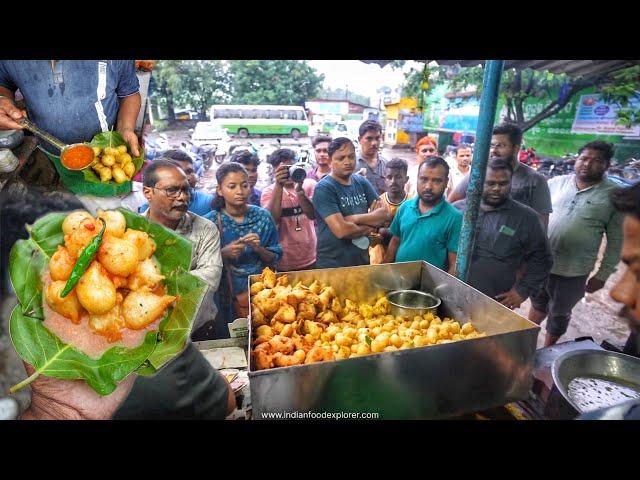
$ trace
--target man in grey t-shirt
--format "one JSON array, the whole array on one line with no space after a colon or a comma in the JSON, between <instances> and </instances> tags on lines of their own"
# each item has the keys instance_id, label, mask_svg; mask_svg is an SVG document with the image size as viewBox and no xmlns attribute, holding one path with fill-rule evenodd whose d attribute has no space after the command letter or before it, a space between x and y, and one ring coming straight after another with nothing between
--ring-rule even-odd
<instances>
[{"instance_id":1,"label":"man in grey t-shirt","mask_svg":"<svg viewBox=\"0 0 640 480\"><path fill-rule=\"evenodd\" d=\"M502 124L494 128L491 142L490 157L510 158L514 169L511 187L511 198L531 208L537 212L545 228L548 226L549 215L552 211L550 191L545 178L540 174L530 167L518 161L518 155L522 141L522 130L514 124ZM448 202L453 203L466 197L466 193L469 182L469 175L466 175L459 183L448 197Z\"/></svg>"},{"instance_id":2,"label":"man in grey t-shirt","mask_svg":"<svg viewBox=\"0 0 640 480\"><path fill-rule=\"evenodd\" d=\"M380 155L378 151L382 141L382 126L377 121L371 120L367 120L360 125L359 130L359 136L360 150L357 158L356 167L356 171L365 177L374 188L379 196L387 191L385 175L386 160Z\"/></svg>"}]
</instances>

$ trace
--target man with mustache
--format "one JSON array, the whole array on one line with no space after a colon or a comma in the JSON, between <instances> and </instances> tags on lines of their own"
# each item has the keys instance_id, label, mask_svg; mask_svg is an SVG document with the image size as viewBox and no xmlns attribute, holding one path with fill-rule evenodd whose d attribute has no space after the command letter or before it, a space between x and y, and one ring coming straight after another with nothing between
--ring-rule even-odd
<instances>
[{"instance_id":1,"label":"man with mustache","mask_svg":"<svg viewBox=\"0 0 640 480\"><path fill-rule=\"evenodd\" d=\"M478 226L474 252L470 263L467 283L487 295L511 309L516 308L529 297L537 293L545 284L553 262L544 228L535 211L510 197L511 183L513 172L510 159L497 158L491 160L487 169L479 214L477 222ZM523 274L518 278L517 273L522 268Z\"/></svg>"},{"instance_id":2,"label":"man with mustache","mask_svg":"<svg viewBox=\"0 0 640 480\"><path fill-rule=\"evenodd\" d=\"M540 324L548 314L546 330L545 346L553 345L566 332L573 308L586 292L592 293L601 289L610 275L614 272L619 261L622 242L622 214L616 211L611 200L611 193L617 188L616 184L605 176L614 153L612 144L601 141L593 141L583 146L576 161L574 174L555 177L548 181L554 211L550 218L548 232L554 263L546 288L531 298L532 304L528 319ZM606 249L599 270L593 277L588 278L596 263L603 235L606 235Z\"/></svg>"},{"instance_id":3,"label":"man with mustache","mask_svg":"<svg viewBox=\"0 0 640 480\"><path fill-rule=\"evenodd\" d=\"M551 199L547 182L543 176L527 165L520 162L518 158L523 136L522 130L514 124L505 123L494 127L490 147L490 157L511 158L513 170L511 197L512 199L532 208L537 212L546 230L549 220L549 215L552 211ZM450 204L465 199L470 177L468 173L457 184L447 198Z\"/></svg>"},{"instance_id":4,"label":"man with mustache","mask_svg":"<svg viewBox=\"0 0 640 480\"><path fill-rule=\"evenodd\" d=\"M449 167L445 160L440 157L430 157L422 162L418 170L417 188L418 198L404 202L398 210L389 229L393 235L384 259L384 263L424 260L433 265L452 274L455 270L457 248L462 222L462 214L448 203L444 198L444 193L448 183Z\"/></svg>"},{"instance_id":5,"label":"man with mustache","mask_svg":"<svg viewBox=\"0 0 640 480\"><path fill-rule=\"evenodd\" d=\"M610 292L611 298L625 305L619 315L628 320L631 333L622 352L626 354L640 357L640 345L638 341L638 334L640 330L640 183L631 187L615 190L612 195L612 201L615 208L624 215L623 228L623 241L621 259L627 266L627 270L613 287ZM615 406L586 413L580 416L579 419L592 420L606 419L611 420L640 420L640 400L635 399Z\"/></svg>"},{"instance_id":6,"label":"man with mustache","mask_svg":"<svg viewBox=\"0 0 640 480\"><path fill-rule=\"evenodd\" d=\"M214 370L189 340L184 351L153 377L137 377L130 394L115 415L115 419L154 418L223 418L228 413L227 406L232 410L236 400L225 379ZM222 271L219 231L212 222L189 211L191 188L186 174L175 161L163 157L155 160L143 172L143 192L149 204L149 209L142 214L152 221L160 224L191 241L193 250L190 273L204 280L209 286L195 321L193 331L215 319L217 311L213 299L213 292L218 288Z\"/></svg>"}]
</instances>

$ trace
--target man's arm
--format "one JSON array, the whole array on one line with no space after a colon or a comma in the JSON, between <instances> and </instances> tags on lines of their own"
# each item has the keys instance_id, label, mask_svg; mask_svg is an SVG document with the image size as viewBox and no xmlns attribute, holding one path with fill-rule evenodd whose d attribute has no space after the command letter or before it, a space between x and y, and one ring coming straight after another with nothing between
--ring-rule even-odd
<instances>
[{"instance_id":1,"label":"man's arm","mask_svg":"<svg viewBox=\"0 0 640 480\"><path fill-rule=\"evenodd\" d=\"M15 106L14 101L14 92L7 88L0 85L0 130L4 130L23 129L24 127L18 123L19 118L26 117L26 112L22 111Z\"/></svg>"},{"instance_id":2,"label":"man's arm","mask_svg":"<svg viewBox=\"0 0 640 480\"><path fill-rule=\"evenodd\" d=\"M395 262L397 251L400 245L400 238L394 235L391 240L387 249L385 255L383 259L383 263L391 263Z\"/></svg>"},{"instance_id":3,"label":"man's arm","mask_svg":"<svg viewBox=\"0 0 640 480\"><path fill-rule=\"evenodd\" d=\"M446 200L450 203L460 200L466 197L466 191L468 187L469 183L469 174L466 174L460 181L456 186Z\"/></svg>"},{"instance_id":4,"label":"man's arm","mask_svg":"<svg viewBox=\"0 0 640 480\"><path fill-rule=\"evenodd\" d=\"M615 211L606 227L606 237L607 243L606 248L600 268L598 272L594 277L599 280L605 283L608 278L616 269L621 257L621 252L623 240L623 234L622 227L624 216L619 212Z\"/></svg>"},{"instance_id":5,"label":"man's arm","mask_svg":"<svg viewBox=\"0 0 640 480\"><path fill-rule=\"evenodd\" d=\"M378 206L380 202L376 201L371 206L376 208L370 212L363 214L356 214L345 217L345 221L351 222L360 225L364 225L372 227L381 227L385 225L390 221L391 217L388 210L384 205Z\"/></svg>"},{"instance_id":6,"label":"man's arm","mask_svg":"<svg viewBox=\"0 0 640 480\"><path fill-rule=\"evenodd\" d=\"M449 251L447 252L448 260L448 273L455 276L457 258L457 254L458 253Z\"/></svg>"},{"instance_id":7,"label":"man's arm","mask_svg":"<svg viewBox=\"0 0 640 480\"><path fill-rule=\"evenodd\" d=\"M327 217L324 220L328 227L335 236L340 239L353 239L365 236L371 233L373 229L371 227L364 225L358 225L352 222L346 221L342 214L338 212Z\"/></svg>"},{"instance_id":8,"label":"man's arm","mask_svg":"<svg viewBox=\"0 0 640 480\"><path fill-rule=\"evenodd\" d=\"M125 140L131 148L133 156L139 156L139 145L138 138L135 133L135 128L136 122L141 106L141 97L139 92L134 94L120 99L120 105L117 120L117 131L120 132Z\"/></svg>"},{"instance_id":9,"label":"man's arm","mask_svg":"<svg viewBox=\"0 0 640 480\"><path fill-rule=\"evenodd\" d=\"M545 214L547 215L539 215L539 219L540 219L545 232L549 231L548 230L549 216L549 214Z\"/></svg>"}]
</instances>

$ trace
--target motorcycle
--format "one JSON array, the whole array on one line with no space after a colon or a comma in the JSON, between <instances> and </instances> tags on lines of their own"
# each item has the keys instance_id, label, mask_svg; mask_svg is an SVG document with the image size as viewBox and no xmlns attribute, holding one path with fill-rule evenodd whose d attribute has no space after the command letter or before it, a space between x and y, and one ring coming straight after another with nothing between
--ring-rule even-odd
<instances>
[{"instance_id":1,"label":"motorcycle","mask_svg":"<svg viewBox=\"0 0 640 480\"><path fill-rule=\"evenodd\" d=\"M189 141L182 141L179 149L186 153L192 158L194 166L194 170L197 176L200 177L204 174L205 171L203 158L201 153L199 153L199 148Z\"/></svg>"}]
</instances>

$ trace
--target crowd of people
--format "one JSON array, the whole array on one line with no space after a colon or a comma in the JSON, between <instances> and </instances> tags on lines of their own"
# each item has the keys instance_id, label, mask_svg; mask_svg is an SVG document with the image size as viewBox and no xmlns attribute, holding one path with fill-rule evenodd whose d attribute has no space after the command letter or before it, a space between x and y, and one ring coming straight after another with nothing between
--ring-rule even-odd
<instances>
[{"instance_id":1,"label":"crowd of people","mask_svg":"<svg viewBox=\"0 0 640 480\"><path fill-rule=\"evenodd\" d=\"M196 319L192 340L229 337L228 322L248 316L248 275L259 274L266 266L282 271L291 271L422 260L455 275L457 253L473 153L472 145L460 143L447 160L439 155L437 140L426 135L416 143L416 169L400 158L385 159L381 154L382 125L370 119L360 125L357 149L349 138L314 137L316 165L303 181L293 181L289 168L297 161L294 151L278 148L269 158L275 181L261 192L257 188L259 158L249 152L239 152L216 170L217 187L214 196L197 190L192 157L178 150L167 151L143 170L142 188L121 203L189 239L194 245L190 272L205 281L210 289ZM615 152L611 143L592 141L580 148L573 173L548 180L518 159L523 134L516 125L504 124L494 127L475 235L475 248L469 264L467 283L513 310L531 298L529 319L539 324L547 317L545 345L553 345L566 333L574 306L586 294L601 290L621 259L629 265L629 272L610 294L627 306L628 318L638 319L638 186L621 194L605 175ZM106 67L98 64L95 77L81 75L96 62L70 62L66 71L53 61L49 72L40 61L32 65L33 82L11 62L0 63L0 129L20 128L19 119L26 113L16 107L13 95L17 87L30 101L30 111L35 120L69 143L78 142L77 133L47 122L53 112L72 108L63 99L64 85L78 84L94 92L106 81L107 100L96 120L106 124L86 127L95 130L116 127L136 151L139 145L132 128L140 101L135 73L127 62L109 62ZM118 392L127 391L117 404L101 405L114 418L223 418L236 404L228 384L191 344L158 375L121 384ZM57 413L49 379L43 376L33 383L34 402L23 418L42 418ZM624 353L640 354L633 332ZM54 79L48 93L37 77L52 74ZM34 108L46 94L52 110ZM603 239L607 239L604 255L595 274ZM67 401L72 416L86 416ZM74 105L81 116L87 105ZM79 398L91 392L77 392Z\"/></svg>"}]
</instances>

